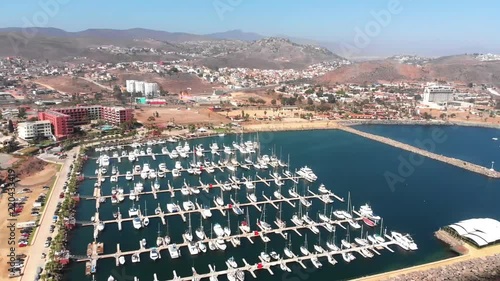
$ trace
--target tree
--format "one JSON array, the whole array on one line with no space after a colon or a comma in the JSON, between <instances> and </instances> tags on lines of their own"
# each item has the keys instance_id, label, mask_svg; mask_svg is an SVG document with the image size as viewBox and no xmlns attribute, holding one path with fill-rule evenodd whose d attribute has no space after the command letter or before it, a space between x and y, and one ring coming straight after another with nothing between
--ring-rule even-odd
<instances>
[{"instance_id":1,"label":"tree","mask_svg":"<svg viewBox=\"0 0 500 281\"><path fill-rule=\"evenodd\" d=\"M313 105L314 103L312 99L310 98L308 98L307 103L309 105Z\"/></svg>"},{"instance_id":2,"label":"tree","mask_svg":"<svg viewBox=\"0 0 500 281\"><path fill-rule=\"evenodd\" d=\"M189 124L188 127L188 129L190 133L194 133L196 129L196 126L193 124Z\"/></svg>"},{"instance_id":3,"label":"tree","mask_svg":"<svg viewBox=\"0 0 500 281\"><path fill-rule=\"evenodd\" d=\"M20 107L19 110L17 117L21 119L24 119L25 118L27 114L26 112L26 108L22 107Z\"/></svg>"},{"instance_id":4,"label":"tree","mask_svg":"<svg viewBox=\"0 0 500 281\"><path fill-rule=\"evenodd\" d=\"M147 121L151 122L155 121L155 117L153 116L149 116L147 120Z\"/></svg>"},{"instance_id":5,"label":"tree","mask_svg":"<svg viewBox=\"0 0 500 281\"><path fill-rule=\"evenodd\" d=\"M442 113L441 115L440 113L440 118L444 120L447 116L446 113Z\"/></svg>"},{"instance_id":6,"label":"tree","mask_svg":"<svg viewBox=\"0 0 500 281\"><path fill-rule=\"evenodd\" d=\"M271 102L271 103L273 106L276 105L276 101L277 103L276 99L272 99Z\"/></svg>"},{"instance_id":7,"label":"tree","mask_svg":"<svg viewBox=\"0 0 500 281\"><path fill-rule=\"evenodd\" d=\"M103 94L101 93L96 93L94 94L94 98L97 102L98 101L102 100L103 96Z\"/></svg>"},{"instance_id":8,"label":"tree","mask_svg":"<svg viewBox=\"0 0 500 281\"><path fill-rule=\"evenodd\" d=\"M13 133L14 131L14 126L12 120L9 120L8 123L8 129L9 133Z\"/></svg>"}]
</instances>

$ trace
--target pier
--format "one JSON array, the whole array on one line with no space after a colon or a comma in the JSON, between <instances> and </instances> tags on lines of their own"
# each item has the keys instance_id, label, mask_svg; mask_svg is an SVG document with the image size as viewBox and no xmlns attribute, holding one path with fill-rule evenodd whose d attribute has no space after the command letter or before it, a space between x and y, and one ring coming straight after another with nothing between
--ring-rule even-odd
<instances>
[{"instance_id":1,"label":"pier","mask_svg":"<svg viewBox=\"0 0 500 281\"><path fill-rule=\"evenodd\" d=\"M476 173L492 178L500 178L500 172L492 170L488 168L475 164L462 160L441 155L425 150L403 143L384 137L360 131L348 126L339 126L339 129L351 133L392 146L401 149L433 159L439 161Z\"/></svg>"}]
</instances>

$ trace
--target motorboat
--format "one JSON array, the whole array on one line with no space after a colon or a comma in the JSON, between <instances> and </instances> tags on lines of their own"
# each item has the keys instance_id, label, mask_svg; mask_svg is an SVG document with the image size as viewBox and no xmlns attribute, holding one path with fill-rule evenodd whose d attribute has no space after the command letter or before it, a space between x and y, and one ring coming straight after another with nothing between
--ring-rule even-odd
<instances>
[{"instance_id":1,"label":"motorboat","mask_svg":"<svg viewBox=\"0 0 500 281\"><path fill-rule=\"evenodd\" d=\"M120 256L118 260L119 260L119 264L121 265L125 264L125 257L124 256Z\"/></svg>"},{"instance_id":2,"label":"motorboat","mask_svg":"<svg viewBox=\"0 0 500 281\"><path fill-rule=\"evenodd\" d=\"M257 198L255 194L256 193L249 193L247 197L251 202L257 202Z\"/></svg>"},{"instance_id":3,"label":"motorboat","mask_svg":"<svg viewBox=\"0 0 500 281\"><path fill-rule=\"evenodd\" d=\"M213 230L217 237L221 237L225 234L223 229L221 225L218 223L217 223L213 226Z\"/></svg>"},{"instance_id":4,"label":"motorboat","mask_svg":"<svg viewBox=\"0 0 500 281\"><path fill-rule=\"evenodd\" d=\"M139 229L142 228L142 222L140 218L138 217L134 217L133 222L133 226L135 229Z\"/></svg>"},{"instance_id":5,"label":"motorboat","mask_svg":"<svg viewBox=\"0 0 500 281\"><path fill-rule=\"evenodd\" d=\"M181 162L180 161L176 161L175 164L174 168L179 170L183 168Z\"/></svg>"},{"instance_id":6,"label":"motorboat","mask_svg":"<svg viewBox=\"0 0 500 281\"><path fill-rule=\"evenodd\" d=\"M172 159L177 159L179 156L179 154L177 150L173 150L169 153L169 157Z\"/></svg>"},{"instance_id":7,"label":"motorboat","mask_svg":"<svg viewBox=\"0 0 500 281\"><path fill-rule=\"evenodd\" d=\"M177 177L181 176L181 172L177 169L173 169L171 172L173 177L175 177L173 178Z\"/></svg>"},{"instance_id":8,"label":"motorboat","mask_svg":"<svg viewBox=\"0 0 500 281\"><path fill-rule=\"evenodd\" d=\"M157 248L152 248L150 252L150 256L151 260L155 261L156 260L160 258L161 257L159 251L158 252Z\"/></svg>"},{"instance_id":9,"label":"motorboat","mask_svg":"<svg viewBox=\"0 0 500 281\"><path fill-rule=\"evenodd\" d=\"M136 263L140 262L140 254L138 253L134 253L133 255L132 253L131 259L132 263Z\"/></svg>"},{"instance_id":10,"label":"motorboat","mask_svg":"<svg viewBox=\"0 0 500 281\"><path fill-rule=\"evenodd\" d=\"M328 262L332 265L334 265L338 263L337 260L335 260L332 254L328 254Z\"/></svg>"},{"instance_id":11,"label":"motorboat","mask_svg":"<svg viewBox=\"0 0 500 281\"><path fill-rule=\"evenodd\" d=\"M188 249L191 255L197 255L199 253L199 249L197 245L198 244L194 242L190 242L189 244L188 242Z\"/></svg>"},{"instance_id":12,"label":"motorboat","mask_svg":"<svg viewBox=\"0 0 500 281\"><path fill-rule=\"evenodd\" d=\"M145 238L143 238L143 240L142 238L140 242L141 246L141 247L145 248L147 244L147 242Z\"/></svg>"},{"instance_id":13,"label":"motorboat","mask_svg":"<svg viewBox=\"0 0 500 281\"><path fill-rule=\"evenodd\" d=\"M193 202L188 200L189 201L184 201L183 203L183 207L185 211L189 211L194 210L195 206Z\"/></svg>"},{"instance_id":14,"label":"motorboat","mask_svg":"<svg viewBox=\"0 0 500 281\"><path fill-rule=\"evenodd\" d=\"M200 241L199 240L196 244L199 250L204 253L207 251L207 246L203 243Z\"/></svg>"},{"instance_id":15,"label":"motorboat","mask_svg":"<svg viewBox=\"0 0 500 281\"><path fill-rule=\"evenodd\" d=\"M125 179L129 181L133 179L133 175L132 172L128 171L127 170L125 177Z\"/></svg>"},{"instance_id":16,"label":"motorboat","mask_svg":"<svg viewBox=\"0 0 500 281\"><path fill-rule=\"evenodd\" d=\"M196 235L198 239L203 240L206 238L206 235L202 227L199 228L195 230L195 235Z\"/></svg>"},{"instance_id":17,"label":"motorboat","mask_svg":"<svg viewBox=\"0 0 500 281\"><path fill-rule=\"evenodd\" d=\"M326 188L327 187L323 184L320 184L319 188L318 189L319 192L323 194L327 194L331 192Z\"/></svg>"},{"instance_id":18,"label":"motorboat","mask_svg":"<svg viewBox=\"0 0 500 281\"><path fill-rule=\"evenodd\" d=\"M229 272L228 271L227 278L230 281L244 281L245 279L245 275L244 271L240 270L238 270ZM220 133L219 136L221 135Z\"/></svg>"},{"instance_id":19,"label":"motorboat","mask_svg":"<svg viewBox=\"0 0 500 281\"><path fill-rule=\"evenodd\" d=\"M173 213L178 212L181 210L179 206L177 204L173 203L168 203L167 205L167 209L169 213Z\"/></svg>"},{"instance_id":20,"label":"motorboat","mask_svg":"<svg viewBox=\"0 0 500 281\"><path fill-rule=\"evenodd\" d=\"M271 260L271 259L270 255L265 252L261 252L260 254L260 258L264 261L266 262L270 262Z\"/></svg>"},{"instance_id":21,"label":"motorboat","mask_svg":"<svg viewBox=\"0 0 500 281\"><path fill-rule=\"evenodd\" d=\"M224 241L223 239L216 239L215 244L218 249L223 251L226 250L227 246Z\"/></svg>"},{"instance_id":22,"label":"motorboat","mask_svg":"<svg viewBox=\"0 0 500 281\"><path fill-rule=\"evenodd\" d=\"M343 239L341 241L341 245L345 248L350 249L352 246L351 245L347 240Z\"/></svg>"},{"instance_id":23,"label":"motorboat","mask_svg":"<svg viewBox=\"0 0 500 281\"><path fill-rule=\"evenodd\" d=\"M226 262L226 264L227 264L229 268L237 268L238 266L237 262L235 261L234 257L230 257Z\"/></svg>"},{"instance_id":24,"label":"motorboat","mask_svg":"<svg viewBox=\"0 0 500 281\"><path fill-rule=\"evenodd\" d=\"M367 204L360 206L359 212L361 215L362 216L367 218L371 220L375 223L381 219L380 216L378 216L374 215L372 208Z\"/></svg>"},{"instance_id":25,"label":"motorboat","mask_svg":"<svg viewBox=\"0 0 500 281\"><path fill-rule=\"evenodd\" d=\"M272 259L277 260L281 259L280 258L280 255L276 252L275 251L271 251L269 255L270 255Z\"/></svg>"},{"instance_id":26,"label":"motorboat","mask_svg":"<svg viewBox=\"0 0 500 281\"><path fill-rule=\"evenodd\" d=\"M322 267L322 263L320 262L316 256L312 256L314 257L311 257L311 262L312 262L314 267L318 268L318 269Z\"/></svg>"}]
</instances>

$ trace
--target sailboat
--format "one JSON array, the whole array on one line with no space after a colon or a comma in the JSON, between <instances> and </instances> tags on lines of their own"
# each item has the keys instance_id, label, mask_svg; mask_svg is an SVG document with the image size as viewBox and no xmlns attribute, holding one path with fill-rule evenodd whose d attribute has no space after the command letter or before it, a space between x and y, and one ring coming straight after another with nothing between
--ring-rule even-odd
<instances>
[{"instance_id":1,"label":"sailboat","mask_svg":"<svg viewBox=\"0 0 500 281\"><path fill-rule=\"evenodd\" d=\"M188 226L188 230L186 230L186 231L183 235L184 239L189 242L191 242L193 239L191 225L191 213L189 213L188 218L189 225Z\"/></svg>"},{"instance_id":2,"label":"sailboat","mask_svg":"<svg viewBox=\"0 0 500 281\"><path fill-rule=\"evenodd\" d=\"M270 224L266 222L266 205L264 205L263 208L262 215L261 213L261 218L257 221L257 225L261 228L262 231L270 231L272 228Z\"/></svg>"},{"instance_id":3,"label":"sailboat","mask_svg":"<svg viewBox=\"0 0 500 281\"><path fill-rule=\"evenodd\" d=\"M287 256L289 258L293 258L295 256L291 249L292 249L291 244L291 237L289 237L288 245L284 248L284 252L285 256Z\"/></svg>"},{"instance_id":4,"label":"sailboat","mask_svg":"<svg viewBox=\"0 0 500 281\"><path fill-rule=\"evenodd\" d=\"M301 208L302 204L298 204L298 213L294 213L294 214L291 219L292 222L297 226L302 226L304 224L304 220L302 218L302 213Z\"/></svg>"},{"instance_id":5,"label":"sailboat","mask_svg":"<svg viewBox=\"0 0 500 281\"><path fill-rule=\"evenodd\" d=\"M279 205L278 217L276 218L275 223L276 224L278 228L285 228L286 226L286 222L281 219L282 215L282 202L280 202Z\"/></svg>"},{"instance_id":6,"label":"sailboat","mask_svg":"<svg viewBox=\"0 0 500 281\"><path fill-rule=\"evenodd\" d=\"M249 215L248 207L247 206L246 215L246 220L244 220L241 222L239 227L242 232L245 233L249 233L250 231L250 229L249 222L250 224Z\"/></svg>"},{"instance_id":7,"label":"sailboat","mask_svg":"<svg viewBox=\"0 0 500 281\"><path fill-rule=\"evenodd\" d=\"M307 233L305 236L304 245L300 247L300 249L301 253L305 256L309 255L310 253L308 249L307 237Z\"/></svg>"},{"instance_id":8,"label":"sailboat","mask_svg":"<svg viewBox=\"0 0 500 281\"><path fill-rule=\"evenodd\" d=\"M318 240L318 244L316 244L315 243L314 248L317 253L323 253L324 251L324 250L321 246L321 233L319 233Z\"/></svg>"},{"instance_id":9,"label":"sailboat","mask_svg":"<svg viewBox=\"0 0 500 281\"><path fill-rule=\"evenodd\" d=\"M158 247L162 246L164 242L164 238L162 236L161 238L160 231L160 223L158 223L158 236L156 242L156 243Z\"/></svg>"},{"instance_id":10,"label":"sailboat","mask_svg":"<svg viewBox=\"0 0 500 281\"><path fill-rule=\"evenodd\" d=\"M145 201L145 209L143 222L143 226L146 227L148 226L150 221L149 220L148 216L147 215L147 201Z\"/></svg>"},{"instance_id":11,"label":"sailboat","mask_svg":"<svg viewBox=\"0 0 500 281\"><path fill-rule=\"evenodd\" d=\"M260 253L260 257L262 260L266 262L270 262L271 261L271 257L270 256L267 252L267 242L265 242L265 247L264 251Z\"/></svg>"},{"instance_id":12,"label":"sailboat","mask_svg":"<svg viewBox=\"0 0 500 281\"><path fill-rule=\"evenodd\" d=\"M171 240L170 235L169 237L168 224L168 220L166 220L166 228L167 228L165 237L164 238L164 244L166 245L170 244Z\"/></svg>"},{"instance_id":13,"label":"sailboat","mask_svg":"<svg viewBox=\"0 0 500 281\"><path fill-rule=\"evenodd\" d=\"M198 238L198 239L203 240L206 238L205 231L204 233L203 225L202 216L200 216L200 227L197 229L196 229L195 233Z\"/></svg>"},{"instance_id":14,"label":"sailboat","mask_svg":"<svg viewBox=\"0 0 500 281\"><path fill-rule=\"evenodd\" d=\"M210 230L211 230L210 233L210 239L208 243L208 245L209 249L213 251L213 250L217 249L217 248L214 242L213 237L212 225L211 223Z\"/></svg>"},{"instance_id":15,"label":"sailboat","mask_svg":"<svg viewBox=\"0 0 500 281\"><path fill-rule=\"evenodd\" d=\"M385 241L385 239L382 234L383 228L383 219L381 219L380 232L380 234L374 234L373 236L378 243L384 243Z\"/></svg>"},{"instance_id":16,"label":"sailboat","mask_svg":"<svg viewBox=\"0 0 500 281\"><path fill-rule=\"evenodd\" d=\"M336 244L336 233L334 230L333 235L333 236L331 240L326 243L327 248L328 248L332 251L339 251L340 249Z\"/></svg>"},{"instance_id":17,"label":"sailboat","mask_svg":"<svg viewBox=\"0 0 500 281\"><path fill-rule=\"evenodd\" d=\"M224 234L224 235L229 236L231 235L231 227L230 220L230 216L229 212L227 216L228 218L228 225L223 228Z\"/></svg>"}]
</instances>

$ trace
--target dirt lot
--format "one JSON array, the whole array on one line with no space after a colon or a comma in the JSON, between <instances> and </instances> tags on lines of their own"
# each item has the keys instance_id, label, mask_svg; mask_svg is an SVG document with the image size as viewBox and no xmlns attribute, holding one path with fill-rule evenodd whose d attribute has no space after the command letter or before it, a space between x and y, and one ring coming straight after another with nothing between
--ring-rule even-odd
<instances>
[{"instance_id":1,"label":"dirt lot","mask_svg":"<svg viewBox=\"0 0 500 281\"><path fill-rule=\"evenodd\" d=\"M98 86L82 79L73 79L72 77L64 76L59 76L57 77L46 77L40 78L34 81L36 83L44 87L57 90L61 92L68 93L78 93L85 92L83 93L99 92L103 89Z\"/></svg>"},{"instance_id":2,"label":"dirt lot","mask_svg":"<svg viewBox=\"0 0 500 281\"><path fill-rule=\"evenodd\" d=\"M425 112L427 112L437 119L439 119L440 114L445 113L449 116L454 113L457 116L454 118L449 117L450 121L461 122L479 123L490 124L500 124L500 117L491 117L487 114L485 114L481 117L477 115L468 113L470 112L464 111L455 110L449 111L442 111L434 109L420 109L420 113L422 114ZM467 115L469 117L467 120Z\"/></svg>"},{"instance_id":3,"label":"dirt lot","mask_svg":"<svg viewBox=\"0 0 500 281\"><path fill-rule=\"evenodd\" d=\"M157 74L152 73L132 72L126 72L118 71L111 71L119 79L115 83L123 87L125 86L127 80L137 80L151 82L155 82L159 84L165 90L171 93L177 94L181 91L187 90L187 88L191 88L190 93L198 94L203 93L213 93L214 89L212 88L220 86L219 84L212 84L200 79L194 75L184 73L180 73L175 75L166 75L162 77Z\"/></svg>"},{"instance_id":4,"label":"dirt lot","mask_svg":"<svg viewBox=\"0 0 500 281\"><path fill-rule=\"evenodd\" d=\"M25 177L21 177L21 181L17 183L17 190L21 190L24 188L28 188L33 192L29 193L16 194L15 197L18 198L28 196L24 209L18 217L16 222L36 221L36 217L33 217L30 212L34 202L41 193L48 193L48 190L42 189L45 185L50 186L54 183L59 166L52 164L45 165L43 170L29 174L24 172ZM0 267L0 280L8 280L8 267L6 265L9 248L13 245L8 245L8 240L9 230L7 227L8 223L6 220L8 217L7 209L8 195L4 193L0 198L0 225L0 262L3 266ZM19 231L16 231L16 242L15 246L16 250L16 254L27 254L29 247L17 247L17 240L21 237Z\"/></svg>"},{"instance_id":5,"label":"dirt lot","mask_svg":"<svg viewBox=\"0 0 500 281\"><path fill-rule=\"evenodd\" d=\"M266 103L266 105L271 105L271 101L272 99L276 99L277 101L277 95L273 94L266 94L266 91L259 91L255 92L237 92L231 93L231 95L232 99L242 104L247 104L250 97L252 97L255 99L263 99Z\"/></svg>"},{"instance_id":6,"label":"dirt lot","mask_svg":"<svg viewBox=\"0 0 500 281\"><path fill-rule=\"evenodd\" d=\"M155 117L155 121L152 123L163 125L169 122L173 122L177 124L206 123L211 123L215 125L222 123L228 123L230 120L221 115L213 112L205 108L178 109L174 108L152 107L147 108L142 108L134 112L135 118L140 122L144 124L151 123L146 120L156 112L159 112L159 117Z\"/></svg>"}]
</instances>

